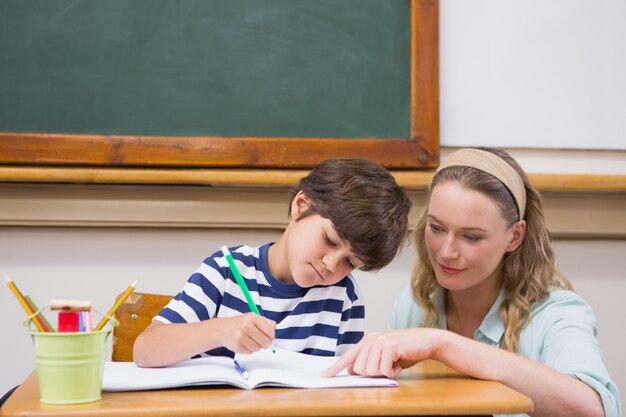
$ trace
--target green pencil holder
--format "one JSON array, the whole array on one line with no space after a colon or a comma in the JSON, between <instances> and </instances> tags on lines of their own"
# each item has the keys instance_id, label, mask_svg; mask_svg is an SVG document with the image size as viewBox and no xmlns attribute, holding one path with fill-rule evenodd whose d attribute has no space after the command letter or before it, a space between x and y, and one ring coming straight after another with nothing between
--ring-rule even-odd
<instances>
[{"instance_id":1,"label":"green pencil holder","mask_svg":"<svg viewBox=\"0 0 626 417\"><path fill-rule=\"evenodd\" d=\"M37 370L40 392L40 402L48 404L75 404L92 402L100 400L102 395L102 380L106 351L106 340L113 328L110 324L101 330L89 332L48 332L30 331L35 350ZM27 319L25 325L29 325L34 317L40 313L45 306ZM113 318L109 318L114 325L118 322Z\"/></svg>"},{"instance_id":2,"label":"green pencil holder","mask_svg":"<svg viewBox=\"0 0 626 417\"><path fill-rule=\"evenodd\" d=\"M76 404L97 401L101 399L101 388L106 349L106 339L112 330L108 328L99 331L58 333L54 332L31 332L35 349L40 391L40 402L49 404Z\"/></svg>"}]
</instances>

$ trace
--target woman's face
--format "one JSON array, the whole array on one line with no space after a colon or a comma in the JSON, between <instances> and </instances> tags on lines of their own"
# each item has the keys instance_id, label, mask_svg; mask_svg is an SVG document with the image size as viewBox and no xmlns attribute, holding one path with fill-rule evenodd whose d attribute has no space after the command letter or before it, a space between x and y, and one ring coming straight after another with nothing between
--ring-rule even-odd
<instances>
[{"instance_id":1,"label":"woman's face","mask_svg":"<svg viewBox=\"0 0 626 417\"><path fill-rule=\"evenodd\" d=\"M524 227L519 221L513 228L508 228L498 205L491 199L482 193L464 188L455 182L447 182L436 186L432 191L428 208L425 241L429 256L439 284L450 291L466 290L487 285L492 288L500 285L501 261L505 253L517 249L523 237Z\"/></svg>"}]
</instances>

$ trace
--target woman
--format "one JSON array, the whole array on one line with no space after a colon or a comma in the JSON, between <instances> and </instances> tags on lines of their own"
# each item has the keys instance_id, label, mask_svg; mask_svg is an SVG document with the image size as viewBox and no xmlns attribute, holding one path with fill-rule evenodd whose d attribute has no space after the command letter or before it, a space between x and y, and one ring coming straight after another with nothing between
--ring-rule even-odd
<instances>
[{"instance_id":1,"label":"woman","mask_svg":"<svg viewBox=\"0 0 626 417\"><path fill-rule=\"evenodd\" d=\"M541 198L519 165L504 151L493 149L462 149L453 153L442 163L432 181L426 208L417 225L415 238L419 259L413 274L410 289L401 294L393 309L389 325L393 330L369 334L356 346L342 356L324 375L332 376L346 367L353 374L396 376L404 368L426 359L434 359L472 377L498 381L530 397L534 403L533 416L620 416L619 391L608 375L596 337L596 321L590 306L573 292L570 282L558 273L541 205Z\"/></svg>"}]
</instances>

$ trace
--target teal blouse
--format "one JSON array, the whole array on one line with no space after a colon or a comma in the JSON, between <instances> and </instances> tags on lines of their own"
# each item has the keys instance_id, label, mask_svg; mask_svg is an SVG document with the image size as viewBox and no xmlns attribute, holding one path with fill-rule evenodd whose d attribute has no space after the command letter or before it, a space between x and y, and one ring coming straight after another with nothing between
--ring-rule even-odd
<instances>
[{"instance_id":1,"label":"teal blouse","mask_svg":"<svg viewBox=\"0 0 626 417\"><path fill-rule=\"evenodd\" d=\"M579 296L573 292L565 290L552 290L547 298L532 305L530 318L520 335L519 354L563 373L572 375L590 386L599 393L603 401L606 417L619 417L621 408L618 388L611 379L602 358L602 354L597 338L597 325L595 316L590 306ZM423 308L415 302L408 287L399 296L394 305L389 321L389 328L394 329L421 327L424 314ZM499 314L499 308L506 294L503 289L475 334L473 339L494 346L500 346L504 333L504 326ZM445 300L443 291L438 291L431 298L441 317L437 328L446 329Z\"/></svg>"}]
</instances>

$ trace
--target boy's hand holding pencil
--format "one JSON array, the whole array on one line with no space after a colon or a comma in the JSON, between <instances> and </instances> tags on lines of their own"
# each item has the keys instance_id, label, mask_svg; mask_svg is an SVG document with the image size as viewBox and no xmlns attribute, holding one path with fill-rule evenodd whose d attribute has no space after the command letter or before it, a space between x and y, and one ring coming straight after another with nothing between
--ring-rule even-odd
<instances>
[{"instance_id":1,"label":"boy's hand holding pencil","mask_svg":"<svg viewBox=\"0 0 626 417\"><path fill-rule=\"evenodd\" d=\"M224 324L223 328L221 332L223 342L223 346L234 352L248 354L270 347L273 343L276 323L269 319L253 313L245 313L247 314L226 318L221 318L220 323Z\"/></svg>"},{"instance_id":2,"label":"boy's hand holding pencil","mask_svg":"<svg viewBox=\"0 0 626 417\"><path fill-rule=\"evenodd\" d=\"M232 346L224 345L235 352L246 353L251 353L271 345L273 353L275 351L273 344L275 336L275 322L266 318L262 317L260 312L252 298L244 279L237 267L231 254L227 246L222 246L221 250L245 298L252 313L256 314L257 318L248 314L232 319L240 322L236 328L240 330L230 342ZM248 350L236 350L243 348Z\"/></svg>"}]
</instances>

